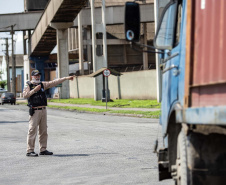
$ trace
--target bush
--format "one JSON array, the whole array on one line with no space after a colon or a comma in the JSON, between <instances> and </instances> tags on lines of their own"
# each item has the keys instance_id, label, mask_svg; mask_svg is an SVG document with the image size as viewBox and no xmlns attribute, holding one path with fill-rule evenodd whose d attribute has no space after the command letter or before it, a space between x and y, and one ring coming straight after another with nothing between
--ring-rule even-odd
<instances>
[{"instance_id":1,"label":"bush","mask_svg":"<svg viewBox=\"0 0 226 185\"><path fill-rule=\"evenodd\" d=\"M3 88L7 85L7 82L5 81L0 81L0 87Z\"/></svg>"}]
</instances>

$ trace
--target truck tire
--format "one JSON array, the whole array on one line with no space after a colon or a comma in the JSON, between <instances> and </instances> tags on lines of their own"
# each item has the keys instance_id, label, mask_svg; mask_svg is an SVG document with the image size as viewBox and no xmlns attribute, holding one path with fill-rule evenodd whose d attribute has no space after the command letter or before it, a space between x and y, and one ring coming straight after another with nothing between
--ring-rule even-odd
<instances>
[{"instance_id":1,"label":"truck tire","mask_svg":"<svg viewBox=\"0 0 226 185\"><path fill-rule=\"evenodd\" d=\"M175 184L178 185L185 185L190 184L189 171L188 172L187 161L187 138L183 130L182 129L178 136L177 149L177 158L176 162L177 172L177 176Z\"/></svg>"},{"instance_id":2,"label":"truck tire","mask_svg":"<svg viewBox=\"0 0 226 185\"><path fill-rule=\"evenodd\" d=\"M215 133L205 134L190 132L187 138L187 163L189 167L189 171L191 179L190 180L192 185L197 185L195 184L204 185L225 185L226 179L226 175L225 177L226 171L226 135L220 134ZM226 129L223 126L222 129Z\"/></svg>"}]
</instances>

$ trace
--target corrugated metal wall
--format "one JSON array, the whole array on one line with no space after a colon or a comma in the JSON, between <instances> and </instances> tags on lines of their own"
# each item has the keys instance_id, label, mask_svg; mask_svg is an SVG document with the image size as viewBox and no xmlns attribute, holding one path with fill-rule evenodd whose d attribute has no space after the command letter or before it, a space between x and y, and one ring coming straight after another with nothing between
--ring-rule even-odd
<instances>
[{"instance_id":1,"label":"corrugated metal wall","mask_svg":"<svg viewBox=\"0 0 226 185\"><path fill-rule=\"evenodd\" d=\"M191 94L192 94L192 106L201 106L222 105L226 105L226 51L226 0L194 0L195 6L194 26L194 49L193 51L194 57Z\"/></svg>"}]
</instances>

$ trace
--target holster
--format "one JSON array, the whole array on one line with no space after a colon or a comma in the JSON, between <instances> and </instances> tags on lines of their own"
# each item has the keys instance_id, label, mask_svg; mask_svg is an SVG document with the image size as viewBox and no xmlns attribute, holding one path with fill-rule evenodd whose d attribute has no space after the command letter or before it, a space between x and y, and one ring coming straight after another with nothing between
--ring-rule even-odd
<instances>
[{"instance_id":1,"label":"holster","mask_svg":"<svg viewBox=\"0 0 226 185\"><path fill-rule=\"evenodd\" d=\"M36 112L35 111L31 106L29 110L29 115L32 116L34 116L32 115Z\"/></svg>"}]
</instances>

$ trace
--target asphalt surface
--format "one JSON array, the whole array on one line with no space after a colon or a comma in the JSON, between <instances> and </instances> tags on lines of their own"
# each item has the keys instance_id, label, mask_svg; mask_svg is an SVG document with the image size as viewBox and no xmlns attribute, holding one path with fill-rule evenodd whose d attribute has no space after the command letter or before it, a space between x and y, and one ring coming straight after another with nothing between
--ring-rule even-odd
<instances>
[{"instance_id":1,"label":"asphalt surface","mask_svg":"<svg viewBox=\"0 0 226 185\"><path fill-rule=\"evenodd\" d=\"M28 125L28 108L23 105L0 105L0 181L0 185L38 185L42 184L49 185L55 184L98 185L135 185L139 184L156 185L173 185L173 180L158 182L157 156L153 152L153 144L156 138L158 129L160 131L159 136L161 141L161 129L158 125L158 119L153 119L115 116L100 114L78 113L79 112L50 109L48 107L48 132L49 136L48 143L48 150L54 152L53 156L26 157L26 140ZM36 139L36 146L35 151L39 153L38 143L38 139Z\"/></svg>"}]
</instances>

